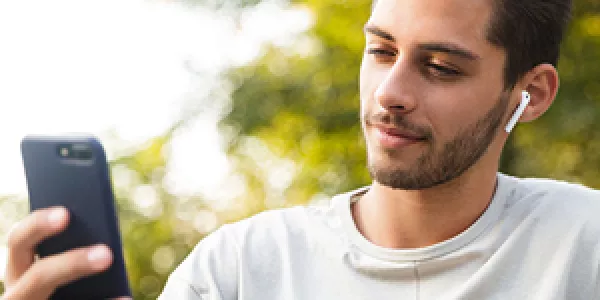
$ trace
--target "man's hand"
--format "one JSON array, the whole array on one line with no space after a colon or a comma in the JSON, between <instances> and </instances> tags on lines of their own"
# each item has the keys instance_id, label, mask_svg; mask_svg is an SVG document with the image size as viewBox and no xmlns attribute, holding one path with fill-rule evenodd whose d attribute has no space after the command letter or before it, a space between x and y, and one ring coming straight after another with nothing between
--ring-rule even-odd
<instances>
[{"instance_id":1,"label":"man's hand","mask_svg":"<svg viewBox=\"0 0 600 300\"><path fill-rule=\"evenodd\" d=\"M8 261L5 280L6 290L3 300L47 299L59 287L83 277L104 271L112 264L113 255L107 246L101 245L75 249L41 259L35 259L35 248L41 241L62 231L66 228L69 221L68 211L64 208L51 208L35 211L17 224L10 233L8 240Z\"/></svg>"}]
</instances>

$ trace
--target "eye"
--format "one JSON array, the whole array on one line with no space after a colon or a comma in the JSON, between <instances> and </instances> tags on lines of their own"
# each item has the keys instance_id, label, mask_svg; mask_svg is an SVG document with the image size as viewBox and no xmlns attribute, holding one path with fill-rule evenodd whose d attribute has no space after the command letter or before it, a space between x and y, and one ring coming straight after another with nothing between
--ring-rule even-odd
<instances>
[{"instance_id":1,"label":"eye","mask_svg":"<svg viewBox=\"0 0 600 300\"><path fill-rule=\"evenodd\" d=\"M457 76L462 75L462 72L456 69L435 63L430 62L426 64L426 66L432 75L443 77Z\"/></svg>"},{"instance_id":2,"label":"eye","mask_svg":"<svg viewBox=\"0 0 600 300\"><path fill-rule=\"evenodd\" d=\"M372 48L367 50L368 54L373 56L377 61L382 62L393 62L395 58L396 54L395 52L388 50L380 48Z\"/></svg>"},{"instance_id":3,"label":"eye","mask_svg":"<svg viewBox=\"0 0 600 300\"><path fill-rule=\"evenodd\" d=\"M391 56L395 56L395 53L384 49L380 49L374 48L375 49L370 49L368 50L368 54L375 55L382 55Z\"/></svg>"}]
</instances>

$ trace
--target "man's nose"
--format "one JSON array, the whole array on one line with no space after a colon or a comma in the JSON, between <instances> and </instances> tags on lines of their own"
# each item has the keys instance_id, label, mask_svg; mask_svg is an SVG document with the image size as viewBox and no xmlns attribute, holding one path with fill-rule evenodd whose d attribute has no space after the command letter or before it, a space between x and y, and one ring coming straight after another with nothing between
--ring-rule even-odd
<instances>
[{"instance_id":1,"label":"man's nose","mask_svg":"<svg viewBox=\"0 0 600 300\"><path fill-rule=\"evenodd\" d=\"M418 82L417 73L409 63L408 61L399 58L391 68L390 68L375 92L374 96L376 100L382 108L390 112L406 114L412 112L416 107L417 103L415 99L416 90L418 87L417 80Z\"/></svg>"}]
</instances>

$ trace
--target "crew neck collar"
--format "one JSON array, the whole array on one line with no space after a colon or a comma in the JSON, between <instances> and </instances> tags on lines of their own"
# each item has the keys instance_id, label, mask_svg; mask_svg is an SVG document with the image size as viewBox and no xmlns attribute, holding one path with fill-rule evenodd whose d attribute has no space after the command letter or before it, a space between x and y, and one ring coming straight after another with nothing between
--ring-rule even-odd
<instances>
[{"instance_id":1,"label":"crew neck collar","mask_svg":"<svg viewBox=\"0 0 600 300\"><path fill-rule=\"evenodd\" d=\"M455 251L465 246L473 241L498 220L503 210L509 194L510 177L509 177L498 172L496 189L489 205L482 215L467 229L455 237L427 247L406 249L397 249L387 248L376 245L369 241L358 231L351 212L351 204L357 200L356 196L364 193L370 188L369 186L347 193L336 196L332 201L338 215L341 219L342 225L352 247L367 255L380 260L397 262L410 261L419 261L426 260L445 255Z\"/></svg>"}]
</instances>

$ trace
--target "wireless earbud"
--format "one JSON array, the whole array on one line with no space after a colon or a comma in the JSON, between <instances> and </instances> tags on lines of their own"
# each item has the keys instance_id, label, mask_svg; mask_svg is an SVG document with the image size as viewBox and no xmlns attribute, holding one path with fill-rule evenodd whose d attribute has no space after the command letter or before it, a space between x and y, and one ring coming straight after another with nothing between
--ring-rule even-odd
<instances>
[{"instance_id":1,"label":"wireless earbud","mask_svg":"<svg viewBox=\"0 0 600 300\"><path fill-rule=\"evenodd\" d=\"M506 133L510 133L518 121L525 109L528 105L530 101L530 95L526 90L522 91L522 99L520 104L512 117L509 121L505 128Z\"/></svg>"}]
</instances>

